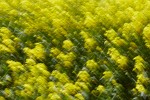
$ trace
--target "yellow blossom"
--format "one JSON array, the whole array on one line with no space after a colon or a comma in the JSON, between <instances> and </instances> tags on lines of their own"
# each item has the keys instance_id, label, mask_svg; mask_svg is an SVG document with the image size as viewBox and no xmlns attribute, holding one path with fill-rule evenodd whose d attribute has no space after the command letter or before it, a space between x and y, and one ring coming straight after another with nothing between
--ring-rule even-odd
<instances>
[{"instance_id":1,"label":"yellow blossom","mask_svg":"<svg viewBox=\"0 0 150 100\"><path fill-rule=\"evenodd\" d=\"M47 66L43 63L39 63L35 65L36 68L40 70L41 69L47 70Z\"/></svg>"},{"instance_id":2,"label":"yellow blossom","mask_svg":"<svg viewBox=\"0 0 150 100\"><path fill-rule=\"evenodd\" d=\"M33 91L26 89L25 89L21 91L20 94L20 95L24 97L28 97L32 95L33 95Z\"/></svg>"},{"instance_id":3,"label":"yellow blossom","mask_svg":"<svg viewBox=\"0 0 150 100\"><path fill-rule=\"evenodd\" d=\"M74 45L71 41L72 40L64 40L63 42L63 46L61 46L67 50L71 50Z\"/></svg>"},{"instance_id":4,"label":"yellow blossom","mask_svg":"<svg viewBox=\"0 0 150 100\"><path fill-rule=\"evenodd\" d=\"M105 32L107 33L103 34L111 41L114 40L115 37L117 37L117 33L112 29L109 30Z\"/></svg>"},{"instance_id":5,"label":"yellow blossom","mask_svg":"<svg viewBox=\"0 0 150 100\"><path fill-rule=\"evenodd\" d=\"M144 62L143 58L141 56L137 56L133 59L135 60L135 64L133 70L134 71L139 74L140 72L141 74L144 70L144 66L143 62Z\"/></svg>"},{"instance_id":6,"label":"yellow blossom","mask_svg":"<svg viewBox=\"0 0 150 100\"><path fill-rule=\"evenodd\" d=\"M9 11L9 15L12 16L17 16L19 14L17 10L14 9L14 10Z\"/></svg>"},{"instance_id":7,"label":"yellow blossom","mask_svg":"<svg viewBox=\"0 0 150 100\"><path fill-rule=\"evenodd\" d=\"M149 24L144 28L143 33L143 38L145 42L145 44L149 49L150 47L150 24Z\"/></svg>"},{"instance_id":8,"label":"yellow blossom","mask_svg":"<svg viewBox=\"0 0 150 100\"><path fill-rule=\"evenodd\" d=\"M123 56L119 56L121 57L115 61L119 64L118 67L122 69L125 69L127 65L128 60L127 57Z\"/></svg>"},{"instance_id":9,"label":"yellow blossom","mask_svg":"<svg viewBox=\"0 0 150 100\"><path fill-rule=\"evenodd\" d=\"M97 46L96 49L98 51L102 52L103 51L101 47Z\"/></svg>"},{"instance_id":10,"label":"yellow blossom","mask_svg":"<svg viewBox=\"0 0 150 100\"><path fill-rule=\"evenodd\" d=\"M140 84L136 84L136 88L139 92L143 93L142 92L146 93L146 90L144 86Z\"/></svg>"},{"instance_id":11,"label":"yellow blossom","mask_svg":"<svg viewBox=\"0 0 150 100\"><path fill-rule=\"evenodd\" d=\"M36 80L37 84L41 85L42 86L46 85L47 81L45 77L43 76L39 76Z\"/></svg>"},{"instance_id":12,"label":"yellow blossom","mask_svg":"<svg viewBox=\"0 0 150 100\"><path fill-rule=\"evenodd\" d=\"M35 48L31 49L27 47L26 47L23 49L24 51L27 55L28 56L31 58L35 58L41 60L45 58L45 53L44 46L42 44L38 43L34 44L36 45Z\"/></svg>"},{"instance_id":13,"label":"yellow blossom","mask_svg":"<svg viewBox=\"0 0 150 100\"><path fill-rule=\"evenodd\" d=\"M26 71L25 70L25 69L23 65L19 62L11 61L13 60L8 60L7 63L9 68L14 72Z\"/></svg>"},{"instance_id":14,"label":"yellow blossom","mask_svg":"<svg viewBox=\"0 0 150 100\"><path fill-rule=\"evenodd\" d=\"M49 100L62 100L60 96L58 95L60 94L54 93L50 93L48 96Z\"/></svg>"},{"instance_id":15,"label":"yellow blossom","mask_svg":"<svg viewBox=\"0 0 150 100\"><path fill-rule=\"evenodd\" d=\"M75 85L81 88L79 89L81 90L85 90L83 91L89 92L90 90L87 83L85 82L77 82L79 81L75 82Z\"/></svg>"},{"instance_id":16,"label":"yellow blossom","mask_svg":"<svg viewBox=\"0 0 150 100\"><path fill-rule=\"evenodd\" d=\"M89 38L89 34L88 36L89 33L82 31L79 33L82 37L82 38L86 39Z\"/></svg>"},{"instance_id":17,"label":"yellow blossom","mask_svg":"<svg viewBox=\"0 0 150 100\"><path fill-rule=\"evenodd\" d=\"M56 39L53 39L52 42L53 44L58 45L59 43L60 42ZM50 33L50 35L51 35L51 34Z\"/></svg>"},{"instance_id":18,"label":"yellow blossom","mask_svg":"<svg viewBox=\"0 0 150 100\"><path fill-rule=\"evenodd\" d=\"M137 56L132 60L135 60L135 62L144 62L143 58L141 56Z\"/></svg>"},{"instance_id":19,"label":"yellow blossom","mask_svg":"<svg viewBox=\"0 0 150 100\"><path fill-rule=\"evenodd\" d=\"M129 50L135 51L138 47L137 46L134 42L130 42L130 45Z\"/></svg>"},{"instance_id":20,"label":"yellow blossom","mask_svg":"<svg viewBox=\"0 0 150 100\"><path fill-rule=\"evenodd\" d=\"M79 81L80 81L83 82L81 81L85 82L89 82L90 80L90 76L87 71L79 71L78 76L77 74L78 80Z\"/></svg>"},{"instance_id":21,"label":"yellow blossom","mask_svg":"<svg viewBox=\"0 0 150 100\"><path fill-rule=\"evenodd\" d=\"M111 83L115 86L119 85L118 84L115 79L112 79Z\"/></svg>"},{"instance_id":22,"label":"yellow blossom","mask_svg":"<svg viewBox=\"0 0 150 100\"><path fill-rule=\"evenodd\" d=\"M64 61L63 63L65 68L70 68L74 65L69 61Z\"/></svg>"},{"instance_id":23,"label":"yellow blossom","mask_svg":"<svg viewBox=\"0 0 150 100\"><path fill-rule=\"evenodd\" d=\"M45 55L45 53L44 46L42 44L38 43L34 44L36 45L32 52L33 55L38 59L44 59Z\"/></svg>"},{"instance_id":24,"label":"yellow blossom","mask_svg":"<svg viewBox=\"0 0 150 100\"><path fill-rule=\"evenodd\" d=\"M36 86L38 93L42 94L46 92L47 92L47 88L45 84L44 86L42 85L37 85L37 88Z\"/></svg>"},{"instance_id":25,"label":"yellow blossom","mask_svg":"<svg viewBox=\"0 0 150 100\"><path fill-rule=\"evenodd\" d=\"M1 35L3 40L6 39L10 38L12 34L10 30L9 29L5 27L1 27L0 30L0 37Z\"/></svg>"},{"instance_id":26,"label":"yellow blossom","mask_svg":"<svg viewBox=\"0 0 150 100\"><path fill-rule=\"evenodd\" d=\"M15 49L13 45L15 43L10 39L5 39L1 42L8 47L11 51L11 52L15 52Z\"/></svg>"},{"instance_id":27,"label":"yellow blossom","mask_svg":"<svg viewBox=\"0 0 150 100\"><path fill-rule=\"evenodd\" d=\"M121 37L117 37L113 39L112 42L114 44L118 46L126 45L127 44L125 40L120 38Z\"/></svg>"},{"instance_id":28,"label":"yellow blossom","mask_svg":"<svg viewBox=\"0 0 150 100\"><path fill-rule=\"evenodd\" d=\"M110 71L107 71L103 72L103 74L105 76L101 77L105 79L110 79L113 75L114 74Z\"/></svg>"},{"instance_id":29,"label":"yellow blossom","mask_svg":"<svg viewBox=\"0 0 150 100\"><path fill-rule=\"evenodd\" d=\"M97 69L98 68L98 64L92 59L93 60L88 60L86 63L86 67L90 70L92 71Z\"/></svg>"},{"instance_id":30,"label":"yellow blossom","mask_svg":"<svg viewBox=\"0 0 150 100\"><path fill-rule=\"evenodd\" d=\"M29 58L30 59L26 59L26 64L29 65L35 65L36 63L34 60Z\"/></svg>"},{"instance_id":31,"label":"yellow blossom","mask_svg":"<svg viewBox=\"0 0 150 100\"><path fill-rule=\"evenodd\" d=\"M96 22L93 15L89 12L87 12L86 15L85 22L84 20L84 25L87 27L95 27L96 26Z\"/></svg>"},{"instance_id":32,"label":"yellow blossom","mask_svg":"<svg viewBox=\"0 0 150 100\"><path fill-rule=\"evenodd\" d=\"M7 47L3 44L0 44L0 52L3 51L5 51L11 53L12 51Z\"/></svg>"},{"instance_id":33,"label":"yellow blossom","mask_svg":"<svg viewBox=\"0 0 150 100\"><path fill-rule=\"evenodd\" d=\"M4 94L6 97L10 97L12 94L10 89L9 88L5 88L4 93Z\"/></svg>"},{"instance_id":34,"label":"yellow blossom","mask_svg":"<svg viewBox=\"0 0 150 100\"><path fill-rule=\"evenodd\" d=\"M89 38L85 39L84 47L89 51L93 50L96 46L97 42L92 38Z\"/></svg>"},{"instance_id":35,"label":"yellow blossom","mask_svg":"<svg viewBox=\"0 0 150 100\"><path fill-rule=\"evenodd\" d=\"M51 74L51 75L56 77L57 78L61 76L60 72L57 70L53 70Z\"/></svg>"},{"instance_id":36,"label":"yellow blossom","mask_svg":"<svg viewBox=\"0 0 150 100\"><path fill-rule=\"evenodd\" d=\"M85 100L83 95L80 93L78 93L75 95L76 99L74 100Z\"/></svg>"},{"instance_id":37,"label":"yellow blossom","mask_svg":"<svg viewBox=\"0 0 150 100\"><path fill-rule=\"evenodd\" d=\"M105 91L105 87L103 85L99 85L96 90L100 92L101 93Z\"/></svg>"},{"instance_id":38,"label":"yellow blossom","mask_svg":"<svg viewBox=\"0 0 150 100\"><path fill-rule=\"evenodd\" d=\"M52 92L56 92L57 90L57 89L54 82L48 82L48 91L52 93Z\"/></svg>"},{"instance_id":39,"label":"yellow blossom","mask_svg":"<svg viewBox=\"0 0 150 100\"><path fill-rule=\"evenodd\" d=\"M111 56L112 60L113 60L117 63L119 68L124 69L127 67L128 62L128 58L127 57L120 54L116 48L109 48L107 54L109 54Z\"/></svg>"},{"instance_id":40,"label":"yellow blossom","mask_svg":"<svg viewBox=\"0 0 150 100\"><path fill-rule=\"evenodd\" d=\"M33 89L33 87L29 84L24 84L24 86L23 84L24 88L28 89L32 91Z\"/></svg>"},{"instance_id":41,"label":"yellow blossom","mask_svg":"<svg viewBox=\"0 0 150 100\"><path fill-rule=\"evenodd\" d=\"M139 83L146 84L149 82L149 78L145 77L143 74L139 74L138 76L137 74L137 82L135 83L138 83L141 84Z\"/></svg>"},{"instance_id":42,"label":"yellow blossom","mask_svg":"<svg viewBox=\"0 0 150 100\"><path fill-rule=\"evenodd\" d=\"M44 100L45 99L44 96L39 96L34 100Z\"/></svg>"},{"instance_id":43,"label":"yellow blossom","mask_svg":"<svg viewBox=\"0 0 150 100\"><path fill-rule=\"evenodd\" d=\"M71 83L66 83L64 86L64 91L69 94L73 95L76 94L79 88L80 87L78 87L75 85Z\"/></svg>"},{"instance_id":44,"label":"yellow blossom","mask_svg":"<svg viewBox=\"0 0 150 100\"><path fill-rule=\"evenodd\" d=\"M69 52L68 54L61 53L56 57L62 61L71 61L72 62L75 58L76 57L74 53L73 52Z\"/></svg>"},{"instance_id":45,"label":"yellow blossom","mask_svg":"<svg viewBox=\"0 0 150 100\"><path fill-rule=\"evenodd\" d=\"M49 54L54 56L54 57L58 56L61 52L59 49L55 48L51 48L50 51L51 54Z\"/></svg>"},{"instance_id":46,"label":"yellow blossom","mask_svg":"<svg viewBox=\"0 0 150 100\"><path fill-rule=\"evenodd\" d=\"M0 100L7 100L2 96L0 96Z\"/></svg>"},{"instance_id":47,"label":"yellow blossom","mask_svg":"<svg viewBox=\"0 0 150 100\"><path fill-rule=\"evenodd\" d=\"M60 75L62 76L59 77L59 81L63 84L70 82L69 77L64 73Z\"/></svg>"}]
</instances>

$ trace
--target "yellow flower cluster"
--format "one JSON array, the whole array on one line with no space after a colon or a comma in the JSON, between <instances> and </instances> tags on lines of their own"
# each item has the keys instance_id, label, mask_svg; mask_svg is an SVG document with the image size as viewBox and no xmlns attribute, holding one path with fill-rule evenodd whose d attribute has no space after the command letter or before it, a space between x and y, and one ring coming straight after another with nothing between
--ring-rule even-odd
<instances>
[{"instance_id":1,"label":"yellow flower cluster","mask_svg":"<svg viewBox=\"0 0 150 100\"><path fill-rule=\"evenodd\" d=\"M36 43L35 46L35 48L31 49L27 47L26 47L23 49L25 53L26 53L29 58L41 60L44 59L45 55L45 53L44 46L42 44L38 43Z\"/></svg>"},{"instance_id":2,"label":"yellow flower cluster","mask_svg":"<svg viewBox=\"0 0 150 100\"><path fill-rule=\"evenodd\" d=\"M97 45L97 43L95 39L90 36L90 33L83 31L82 30L79 34L81 35L85 42L84 44L84 48L86 48L90 53L91 51L91 50L95 49Z\"/></svg>"},{"instance_id":3,"label":"yellow flower cluster","mask_svg":"<svg viewBox=\"0 0 150 100\"><path fill-rule=\"evenodd\" d=\"M97 69L98 68L98 64L92 59L93 60L89 60L86 62L86 66L89 70L93 71Z\"/></svg>"},{"instance_id":4,"label":"yellow flower cluster","mask_svg":"<svg viewBox=\"0 0 150 100\"><path fill-rule=\"evenodd\" d=\"M0 30L0 39L2 42L0 44L0 51L13 52L15 52L15 49L13 45L14 45L13 40L10 39L12 35L12 34L9 29L8 29L5 27L1 27Z\"/></svg>"},{"instance_id":5,"label":"yellow flower cluster","mask_svg":"<svg viewBox=\"0 0 150 100\"><path fill-rule=\"evenodd\" d=\"M143 33L143 39L145 40L145 44L149 49L150 47L150 31L149 33L150 29L150 25L149 24L144 28Z\"/></svg>"},{"instance_id":6,"label":"yellow flower cluster","mask_svg":"<svg viewBox=\"0 0 150 100\"><path fill-rule=\"evenodd\" d=\"M145 84L146 86L149 81L149 79L145 73L144 75L144 68L145 70L144 62L145 62L143 58L141 56L137 56L133 59L135 60L135 64L133 70L134 71L138 74L137 75L136 87L135 87L138 92L142 93L146 93L147 91L145 87L144 86Z\"/></svg>"},{"instance_id":7,"label":"yellow flower cluster","mask_svg":"<svg viewBox=\"0 0 150 100\"><path fill-rule=\"evenodd\" d=\"M63 42L63 48L68 49L66 50L71 50L73 46L73 44L70 40L66 40L64 41Z\"/></svg>"},{"instance_id":8,"label":"yellow flower cluster","mask_svg":"<svg viewBox=\"0 0 150 100\"><path fill-rule=\"evenodd\" d=\"M110 56L112 60L113 60L117 63L119 68L124 69L127 67L128 62L128 58L127 57L120 54L117 49L113 48L109 48L108 52L107 52Z\"/></svg>"},{"instance_id":9,"label":"yellow flower cluster","mask_svg":"<svg viewBox=\"0 0 150 100\"><path fill-rule=\"evenodd\" d=\"M56 57L59 61L60 59L60 64L64 66L65 68L69 68L73 66L73 63L72 62L74 61L76 57L74 53L72 52L70 52L66 54L62 53L61 53Z\"/></svg>"},{"instance_id":10,"label":"yellow flower cluster","mask_svg":"<svg viewBox=\"0 0 150 100\"><path fill-rule=\"evenodd\" d=\"M137 72L137 74L142 73L144 70L144 63L143 65L144 61L143 58L141 56L137 56L133 59L135 60L135 65L133 71Z\"/></svg>"},{"instance_id":11,"label":"yellow flower cluster","mask_svg":"<svg viewBox=\"0 0 150 100\"><path fill-rule=\"evenodd\" d=\"M105 90L104 86L100 85L97 87L97 91L99 91L101 93L105 91Z\"/></svg>"},{"instance_id":12,"label":"yellow flower cluster","mask_svg":"<svg viewBox=\"0 0 150 100\"><path fill-rule=\"evenodd\" d=\"M129 100L133 99L142 100L142 99L147 100L150 98L150 69L149 67L150 63L149 58L150 60L150 26L149 22L150 18L150 0L0 0L0 100L112 100Z\"/></svg>"},{"instance_id":13,"label":"yellow flower cluster","mask_svg":"<svg viewBox=\"0 0 150 100\"><path fill-rule=\"evenodd\" d=\"M111 71L106 71L102 73L105 75L101 78L108 79L112 78L113 75Z\"/></svg>"}]
</instances>

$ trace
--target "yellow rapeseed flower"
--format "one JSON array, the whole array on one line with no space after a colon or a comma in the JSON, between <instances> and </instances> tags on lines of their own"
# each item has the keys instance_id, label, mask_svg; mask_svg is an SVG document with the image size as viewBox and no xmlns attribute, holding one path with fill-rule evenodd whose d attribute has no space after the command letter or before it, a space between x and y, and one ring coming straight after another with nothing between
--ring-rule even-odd
<instances>
[{"instance_id":1,"label":"yellow rapeseed flower","mask_svg":"<svg viewBox=\"0 0 150 100\"><path fill-rule=\"evenodd\" d=\"M86 15L85 22L84 20L84 25L87 27L95 27L96 26L96 22L94 18L96 17L94 16L89 12L87 12Z\"/></svg>"},{"instance_id":2,"label":"yellow rapeseed flower","mask_svg":"<svg viewBox=\"0 0 150 100\"><path fill-rule=\"evenodd\" d=\"M86 40L85 38L84 48L86 48L89 52L94 49L95 49L97 42L92 38L87 38Z\"/></svg>"},{"instance_id":3,"label":"yellow rapeseed flower","mask_svg":"<svg viewBox=\"0 0 150 100\"><path fill-rule=\"evenodd\" d=\"M0 100L7 100L2 96L0 96Z\"/></svg>"},{"instance_id":4,"label":"yellow rapeseed flower","mask_svg":"<svg viewBox=\"0 0 150 100\"><path fill-rule=\"evenodd\" d=\"M144 92L142 93L146 93L146 91L145 87L141 84L136 84L136 88L140 93Z\"/></svg>"},{"instance_id":5,"label":"yellow rapeseed flower","mask_svg":"<svg viewBox=\"0 0 150 100\"><path fill-rule=\"evenodd\" d=\"M0 52L3 51L11 53L12 51L11 52L10 48L6 47L4 44L0 44Z\"/></svg>"},{"instance_id":6,"label":"yellow rapeseed flower","mask_svg":"<svg viewBox=\"0 0 150 100\"><path fill-rule=\"evenodd\" d=\"M143 58L141 56L137 56L133 59L135 60L135 64L133 70L134 71L138 74L142 73L143 72L145 67L144 66L143 62L144 62Z\"/></svg>"},{"instance_id":7,"label":"yellow rapeseed flower","mask_svg":"<svg viewBox=\"0 0 150 100\"><path fill-rule=\"evenodd\" d=\"M64 61L63 64L65 68L71 68L73 66L72 62L68 61Z\"/></svg>"},{"instance_id":8,"label":"yellow rapeseed flower","mask_svg":"<svg viewBox=\"0 0 150 100\"><path fill-rule=\"evenodd\" d=\"M105 91L105 87L103 85L99 85L96 90L100 92L100 94Z\"/></svg>"},{"instance_id":9,"label":"yellow rapeseed flower","mask_svg":"<svg viewBox=\"0 0 150 100\"><path fill-rule=\"evenodd\" d=\"M4 94L6 97L10 97L12 94L11 90L9 88L5 88L4 90Z\"/></svg>"},{"instance_id":10,"label":"yellow rapeseed flower","mask_svg":"<svg viewBox=\"0 0 150 100\"><path fill-rule=\"evenodd\" d=\"M14 45L14 42L10 39L5 39L1 42L4 44L12 51L10 52L15 52L15 49L13 45Z\"/></svg>"},{"instance_id":11,"label":"yellow rapeseed flower","mask_svg":"<svg viewBox=\"0 0 150 100\"><path fill-rule=\"evenodd\" d=\"M42 76L38 76L36 80L37 84L41 85L42 86L46 85L47 84L47 80L46 77Z\"/></svg>"},{"instance_id":12,"label":"yellow rapeseed flower","mask_svg":"<svg viewBox=\"0 0 150 100\"><path fill-rule=\"evenodd\" d=\"M75 85L71 83L66 83L64 86L64 92L65 92L72 95L76 94L78 89L80 88Z\"/></svg>"},{"instance_id":13,"label":"yellow rapeseed flower","mask_svg":"<svg viewBox=\"0 0 150 100\"><path fill-rule=\"evenodd\" d=\"M67 50L71 50L74 45L71 41L72 40L64 40L63 42L63 46L61 46Z\"/></svg>"},{"instance_id":14,"label":"yellow rapeseed flower","mask_svg":"<svg viewBox=\"0 0 150 100\"><path fill-rule=\"evenodd\" d=\"M144 76L144 74L140 74L138 75L137 76L137 82L135 83L138 83L141 84L139 83L146 84L149 82L149 78Z\"/></svg>"},{"instance_id":15,"label":"yellow rapeseed flower","mask_svg":"<svg viewBox=\"0 0 150 100\"><path fill-rule=\"evenodd\" d=\"M59 94L55 93L51 93L48 95L48 99L51 100L62 100Z\"/></svg>"},{"instance_id":16,"label":"yellow rapeseed flower","mask_svg":"<svg viewBox=\"0 0 150 100\"><path fill-rule=\"evenodd\" d=\"M50 51L50 57L51 55L55 57L59 55L61 52L58 48L51 48Z\"/></svg>"},{"instance_id":17,"label":"yellow rapeseed flower","mask_svg":"<svg viewBox=\"0 0 150 100\"><path fill-rule=\"evenodd\" d=\"M90 80L90 76L88 72L86 71L79 71L78 76L77 74L78 80L78 81L83 82L89 82Z\"/></svg>"},{"instance_id":18,"label":"yellow rapeseed flower","mask_svg":"<svg viewBox=\"0 0 150 100\"><path fill-rule=\"evenodd\" d=\"M5 27L1 27L0 30L0 37L1 35L3 40L6 39L10 38L12 34L10 30L9 29Z\"/></svg>"},{"instance_id":19,"label":"yellow rapeseed flower","mask_svg":"<svg viewBox=\"0 0 150 100\"><path fill-rule=\"evenodd\" d=\"M14 72L26 71L25 70L24 66L19 62L16 62L12 60L8 60L7 63L9 68Z\"/></svg>"},{"instance_id":20,"label":"yellow rapeseed flower","mask_svg":"<svg viewBox=\"0 0 150 100\"><path fill-rule=\"evenodd\" d=\"M44 96L39 96L34 100L44 100L45 99Z\"/></svg>"},{"instance_id":21,"label":"yellow rapeseed flower","mask_svg":"<svg viewBox=\"0 0 150 100\"><path fill-rule=\"evenodd\" d=\"M91 71L93 71L97 69L98 68L98 64L92 59L93 60L88 60L86 63L86 67Z\"/></svg>"},{"instance_id":22,"label":"yellow rapeseed flower","mask_svg":"<svg viewBox=\"0 0 150 100\"><path fill-rule=\"evenodd\" d=\"M113 75L114 74L110 71L107 71L103 72L103 74L105 76L101 77L105 79L110 79Z\"/></svg>"},{"instance_id":23,"label":"yellow rapeseed flower","mask_svg":"<svg viewBox=\"0 0 150 100\"><path fill-rule=\"evenodd\" d=\"M117 37L117 33L112 29L109 30L105 32L107 33L104 34L110 41L115 40L113 39Z\"/></svg>"},{"instance_id":24,"label":"yellow rapeseed flower","mask_svg":"<svg viewBox=\"0 0 150 100\"><path fill-rule=\"evenodd\" d=\"M89 33L84 31L82 31L79 33L82 37L82 38L86 39L89 38Z\"/></svg>"},{"instance_id":25,"label":"yellow rapeseed flower","mask_svg":"<svg viewBox=\"0 0 150 100\"><path fill-rule=\"evenodd\" d=\"M150 47L150 24L149 24L144 28L143 33L143 38L145 42L145 44L149 49Z\"/></svg>"},{"instance_id":26,"label":"yellow rapeseed flower","mask_svg":"<svg viewBox=\"0 0 150 100\"><path fill-rule=\"evenodd\" d=\"M75 82L75 85L81 88L78 90L85 90L83 91L89 92L90 90L88 86L87 82L77 82L79 81Z\"/></svg>"},{"instance_id":27,"label":"yellow rapeseed flower","mask_svg":"<svg viewBox=\"0 0 150 100\"><path fill-rule=\"evenodd\" d=\"M41 60L45 58L45 50L43 45L39 43L35 43L36 47L35 45L35 48L31 49L27 47L26 47L23 49L24 51L27 55L28 57L29 55L29 57L34 59L35 58Z\"/></svg>"},{"instance_id":28,"label":"yellow rapeseed flower","mask_svg":"<svg viewBox=\"0 0 150 100\"><path fill-rule=\"evenodd\" d=\"M76 93L78 94L75 94L75 98L76 96L75 100L85 100L84 96L80 93Z\"/></svg>"},{"instance_id":29,"label":"yellow rapeseed flower","mask_svg":"<svg viewBox=\"0 0 150 100\"><path fill-rule=\"evenodd\" d=\"M29 65L35 65L36 63L34 60L29 58L30 59L26 59L26 64Z\"/></svg>"}]
</instances>

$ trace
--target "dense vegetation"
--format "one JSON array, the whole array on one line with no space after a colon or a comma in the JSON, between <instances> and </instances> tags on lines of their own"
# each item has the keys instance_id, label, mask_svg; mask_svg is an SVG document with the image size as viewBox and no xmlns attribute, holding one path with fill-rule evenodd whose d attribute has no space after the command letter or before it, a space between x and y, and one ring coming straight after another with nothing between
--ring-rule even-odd
<instances>
[{"instance_id":1,"label":"dense vegetation","mask_svg":"<svg viewBox=\"0 0 150 100\"><path fill-rule=\"evenodd\" d=\"M0 0L0 100L146 100L150 99L150 0Z\"/></svg>"}]
</instances>

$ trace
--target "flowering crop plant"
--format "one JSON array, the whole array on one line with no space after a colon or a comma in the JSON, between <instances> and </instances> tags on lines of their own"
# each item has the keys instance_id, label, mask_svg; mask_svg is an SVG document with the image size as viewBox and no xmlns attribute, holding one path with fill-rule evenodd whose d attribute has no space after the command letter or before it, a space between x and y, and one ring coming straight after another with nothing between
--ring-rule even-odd
<instances>
[{"instance_id":1,"label":"flowering crop plant","mask_svg":"<svg viewBox=\"0 0 150 100\"><path fill-rule=\"evenodd\" d=\"M0 0L0 100L150 100L150 0Z\"/></svg>"}]
</instances>

